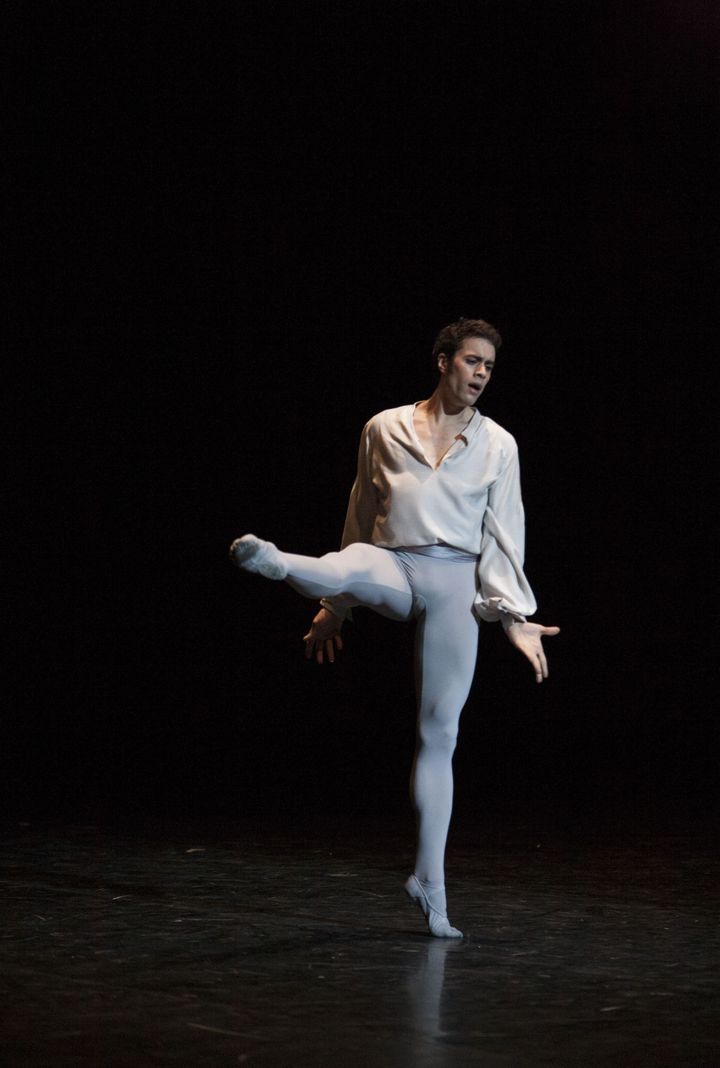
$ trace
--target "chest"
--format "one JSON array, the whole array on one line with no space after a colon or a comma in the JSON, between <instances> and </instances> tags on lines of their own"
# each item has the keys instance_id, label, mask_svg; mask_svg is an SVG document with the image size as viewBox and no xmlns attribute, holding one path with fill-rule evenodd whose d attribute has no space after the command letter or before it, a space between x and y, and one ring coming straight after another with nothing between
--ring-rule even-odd
<instances>
[{"instance_id":1,"label":"chest","mask_svg":"<svg viewBox=\"0 0 720 1068\"><path fill-rule=\"evenodd\" d=\"M431 426L423 419L417 417L414 421L414 427L416 435L428 462L435 470L439 467L444 457L458 437L458 428L447 428L443 429Z\"/></svg>"}]
</instances>

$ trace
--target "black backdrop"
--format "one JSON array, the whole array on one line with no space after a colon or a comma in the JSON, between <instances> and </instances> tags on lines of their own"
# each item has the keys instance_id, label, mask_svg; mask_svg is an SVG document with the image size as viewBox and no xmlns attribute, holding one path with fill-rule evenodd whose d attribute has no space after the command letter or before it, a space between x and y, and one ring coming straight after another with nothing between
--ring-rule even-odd
<instances>
[{"instance_id":1,"label":"black backdrop","mask_svg":"<svg viewBox=\"0 0 720 1068\"><path fill-rule=\"evenodd\" d=\"M239 574L226 561L229 540L248 528L299 551L326 552L339 539L361 426L374 411L428 395L434 385L429 353L437 329L458 315L486 317L501 328L506 341L482 408L519 439L528 526L527 570L541 604L538 619L564 628L549 646L552 679L540 689L496 628L483 626L476 689L464 716L457 760L459 817L494 811L619 818L717 812L718 734L712 702L714 510L708 392L713 370L719 15L709 1L424 3L121 3L9 5L10 38L20 62L12 133L13 381L6 425L17 463L8 499L8 574L17 588L8 647L13 678L2 729L5 809L22 816L99 814L122 821L154 814L181 816L403 812L413 736L409 630L360 612L341 662L322 672L301 657L310 608L288 589Z\"/></svg>"}]
</instances>

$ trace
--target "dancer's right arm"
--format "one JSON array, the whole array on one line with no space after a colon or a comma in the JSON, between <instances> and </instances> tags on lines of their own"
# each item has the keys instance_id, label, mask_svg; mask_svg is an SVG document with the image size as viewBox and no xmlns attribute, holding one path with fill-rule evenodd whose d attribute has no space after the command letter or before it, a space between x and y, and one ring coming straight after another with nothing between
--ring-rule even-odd
<instances>
[{"instance_id":1,"label":"dancer's right arm","mask_svg":"<svg viewBox=\"0 0 720 1068\"><path fill-rule=\"evenodd\" d=\"M334 663L335 655L335 650L343 650L341 634L342 621L327 608L321 608L313 620L310 629L303 639L305 643L305 655L308 660L314 656L318 664L323 664L326 655L329 663Z\"/></svg>"},{"instance_id":2,"label":"dancer's right arm","mask_svg":"<svg viewBox=\"0 0 720 1068\"><path fill-rule=\"evenodd\" d=\"M378 507L377 491L373 481L372 438L378 417L373 417L363 429L359 443L357 473L350 494L340 548L344 549L355 543L371 543ZM321 598L321 605L340 621L337 628L346 619L352 619L351 606L347 604L347 599L344 594ZM329 658L332 663L335 651ZM323 660L316 656L321 664ZM312 656L310 651L308 658Z\"/></svg>"},{"instance_id":3,"label":"dancer's right arm","mask_svg":"<svg viewBox=\"0 0 720 1068\"><path fill-rule=\"evenodd\" d=\"M341 543L341 549L358 542L371 543L377 512L377 491L373 481L372 468L372 435L376 417L364 426L361 436L358 451L357 475L351 489Z\"/></svg>"}]
</instances>

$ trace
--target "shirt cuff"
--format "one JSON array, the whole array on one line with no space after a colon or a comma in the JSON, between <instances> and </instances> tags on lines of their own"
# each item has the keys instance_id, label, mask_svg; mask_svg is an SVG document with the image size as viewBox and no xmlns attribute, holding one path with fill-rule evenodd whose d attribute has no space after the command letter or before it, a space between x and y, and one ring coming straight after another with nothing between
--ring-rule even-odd
<instances>
[{"instance_id":1,"label":"shirt cuff","mask_svg":"<svg viewBox=\"0 0 720 1068\"><path fill-rule=\"evenodd\" d=\"M527 622L527 618L522 611L513 607L502 597L479 598L475 600L474 609L479 618L487 622L501 622L506 630L515 622ZM534 605L529 605L530 610L535 611Z\"/></svg>"},{"instance_id":2,"label":"shirt cuff","mask_svg":"<svg viewBox=\"0 0 720 1068\"><path fill-rule=\"evenodd\" d=\"M334 615L342 622L347 620L352 621L352 612L350 607L342 603L342 597L334 598L322 598L320 601L321 606Z\"/></svg>"}]
</instances>

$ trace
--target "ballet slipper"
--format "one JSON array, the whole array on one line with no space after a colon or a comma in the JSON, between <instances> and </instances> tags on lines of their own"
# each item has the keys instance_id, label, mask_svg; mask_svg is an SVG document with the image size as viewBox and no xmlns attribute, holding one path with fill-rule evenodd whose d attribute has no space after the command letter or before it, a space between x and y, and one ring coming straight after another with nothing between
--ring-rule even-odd
<instances>
[{"instance_id":1,"label":"ballet slipper","mask_svg":"<svg viewBox=\"0 0 720 1068\"><path fill-rule=\"evenodd\" d=\"M418 904L426 918L429 930L433 936L441 938L460 938L464 937L462 932L450 924L446 912L444 886L434 886L430 889L430 884L423 884L414 873L408 879L404 887L409 897ZM435 904L432 903L431 898L435 898Z\"/></svg>"},{"instance_id":2,"label":"ballet slipper","mask_svg":"<svg viewBox=\"0 0 720 1068\"><path fill-rule=\"evenodd\" d=\"M247 534L233 541L230 547L230 558L239 567L247 571L259 574L270 579L281 580L287 576L287 567L281 556L279 551L273 543L259 538L252 534Z\"/></svg>"}]
</instances>

